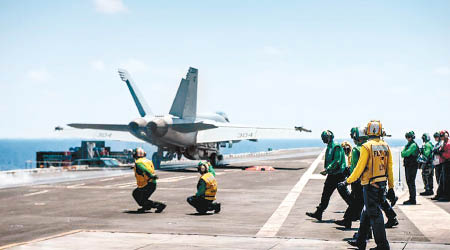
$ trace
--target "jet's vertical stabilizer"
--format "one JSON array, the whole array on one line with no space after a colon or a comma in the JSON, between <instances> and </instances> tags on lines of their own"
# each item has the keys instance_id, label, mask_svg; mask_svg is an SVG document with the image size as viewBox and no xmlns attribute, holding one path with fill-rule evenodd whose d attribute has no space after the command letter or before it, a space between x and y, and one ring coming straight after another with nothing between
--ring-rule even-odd
<instances>
[{"instance_id":1,"label":"jet's vertical stabilizer","mask_svg":"<svg viewBox=\"0 0 450 250\"><path fill-rule=\"evenodd\" d=\"M118 71L121 78L126 83L129 90L136 105L141 117L145 117L146 115L153 116L152 112L151 111L141 93L135 84L127 70L121 69L119 69Z\"/></svg>"},{"instance_id":2,"label":"jet's vertical stabilizer","mask_svg":"<svg viewBox=\"0 0 450 250\"><path fill-rule=\"evenodd\" d=\"M190 68L187 74L186 79L182 79L180 84L175 98L169 113L172 115L177 116L181 118L192 118L196 117L197 103L197 88L198 74L198 70L194 68Z\"/></svg>"}]
</instances>

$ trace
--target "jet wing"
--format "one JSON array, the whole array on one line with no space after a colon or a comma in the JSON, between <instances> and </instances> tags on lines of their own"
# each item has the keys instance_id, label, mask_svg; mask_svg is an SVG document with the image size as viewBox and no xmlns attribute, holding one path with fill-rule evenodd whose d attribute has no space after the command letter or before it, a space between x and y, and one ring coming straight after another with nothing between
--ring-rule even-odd
<instances>
[{"instance_id":1,"label":"jet wing","mask_svg":"<svg viewBox=\"0 0 450 250\"><path fill-rule=\"evenodd\" d=\"M58 126L58 130L55 130L55 134L56 134L61 138L77 138L93 140L111 140L131 142L137 142L142 143L143 141L135 137L126 130L127 125L101 124L69 124L70 127L66 127ZM77 128L79 129L72 129Z\"/></svg>"},{"instance_id":2,"label":"jet wing","mask_svg":"<svg viewBox=\"0 0 450 250\"><path fill-rule=\"evenodd\" d=\"M228 124L222 123L224 124L215 123L214 125L218 128L199 131L197 135L197 143L204 143L219 142L228 141L247 140L270 139L278 139L299 138L299 129L294 128L259 127L240 125Z\"/></svg>"},{"instance_id":3,"label":"jet wing","mask_svg":"<svg viewBox=\"0 0 450 250\"><path fill-rule=\"evenodd\" d=\"M91 129L102 130L115 131L119 131L128 132L129 131L128 126L129 125L115 124L92 124L76 123L72 123L67 125L74 128L83 129Z\"/></svg>"}]
</instances>

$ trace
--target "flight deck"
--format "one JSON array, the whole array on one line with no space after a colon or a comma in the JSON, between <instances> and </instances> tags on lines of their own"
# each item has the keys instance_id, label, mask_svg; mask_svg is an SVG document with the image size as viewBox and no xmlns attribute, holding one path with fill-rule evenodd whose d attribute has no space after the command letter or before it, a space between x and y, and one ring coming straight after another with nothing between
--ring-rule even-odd
<instances>
[{"instance_id":1,"label":"flight deck","mask_svg":"<svg viewBox=\"0 0 450 250\"><path fill-rule=\"evenodd\" d=\"M333 220L341 220L347 206L335 191L321 222L306 216L305 212L314 210L319 202L325 177L319 174L323 167L323 148L306 148L301 149L278 151L266 154L251 154L238 157L226 157L227 165L216 169L219 186L217 201L223 205L220 214L200 215L186 202L186 198L194 194L199 176L193 164L183 167L179 163L177 168L167 168L156 171L159 177L157 189L150 199L167 203L167 208L160 214L151 212L141 213L136 212L138 207L131 195L136 183L132 170L124 170L120 173L96 176L91 174L89 178L54 180L0 189L0 248L11 249L200 249L204 248L227 249L355 249L344 241L350 239L357 230L360 222L354 222L349 230L335 224ZM400 199L394 209L398 215L400 225L386 231L392 249L450 249L450 203L435 202L426 197L417 196L418 206L400 206L407 196L404 190L397 190ZM274 171L249 171L253 166L272 166ZM394 150L395 173L398 180L398 152ZM416 180L419 193L424 188L419 175ZM376 244L371 240L367 247L372 247Z\"/></svg>"}]
</instances>

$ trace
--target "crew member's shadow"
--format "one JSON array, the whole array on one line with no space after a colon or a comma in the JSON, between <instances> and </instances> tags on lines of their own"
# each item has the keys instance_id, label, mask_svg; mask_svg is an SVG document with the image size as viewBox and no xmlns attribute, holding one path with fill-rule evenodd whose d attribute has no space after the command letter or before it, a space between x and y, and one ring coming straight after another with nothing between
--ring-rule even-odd
<instances>
[{"instance_id":1,"label":"crew member's shadow","mask_svg":"<svg viewBox=\"0 0 450 250\"><path fill-rule=\"evenodd\" d=\"M190 213L186 215L195 216L209 216L214 214L212 213Z\"/></svg>"},{"instance_id":2,"label":"crew member's shadow","mask_svg":"<svg viewBox=\"0 0 450 250\"><path fill-rule=\"evenodd\" d=\"M121 213L132 214L141 214L152 213L154 212L148 211L144 211L130 210L126 210Z\"/></svg>"},{"instance_id":3,"label":"crew member's shadow","mask_svg":"<svg viewBox=\"0 0 450 250\"><path fill-rule=\"evenodd\" d=\"M328 220L324 220L318 221L319 220L312 221L315 223L321 223L319 224L326 223L334 223L335 220L330 220L332 219ZM314 220L313 218L312 220Z\"/></svg>"},{"instance_id":4,"label":"crew member's shadow","mask_svg":"<svg viewBox=\"0 0 450 250\"><path fill-rule=\"evenodd\" d=\"M339 226L334 228L341 231L358 231L358 229L357 228L353 228L347 229L345 227Z\"/></svg>"}]
</instances>

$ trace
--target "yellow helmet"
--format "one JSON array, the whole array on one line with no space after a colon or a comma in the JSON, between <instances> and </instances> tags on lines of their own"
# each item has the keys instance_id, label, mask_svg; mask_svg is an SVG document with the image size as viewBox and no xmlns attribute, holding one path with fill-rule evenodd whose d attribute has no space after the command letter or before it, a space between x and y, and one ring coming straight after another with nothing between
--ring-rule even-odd
<instances>
[{"instance_id":1,"label":"yellow helmet","mask_svg":"<svg viewBox=\"0 0 450 250\"><path fill-rule=\"evenodd\" d=\"M341 147L342 147L346 155L347 155L352 151L352 147L350 143L346 141L345 141L341 143Z\"/></svg>"},{"instance_id":2,"label":"yellow helmet","mask_svg":"<svg viewBox=\"0 0 450 250\"><path fill-rule=\"evenodd\" d=\"M371 120L368 124L366 128L366 134L369 136L373 136L378 137L382 136L383 132L383 130L381 122L378 120Z\"/></svg>"}]
</instances>

